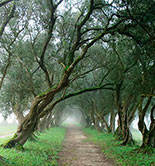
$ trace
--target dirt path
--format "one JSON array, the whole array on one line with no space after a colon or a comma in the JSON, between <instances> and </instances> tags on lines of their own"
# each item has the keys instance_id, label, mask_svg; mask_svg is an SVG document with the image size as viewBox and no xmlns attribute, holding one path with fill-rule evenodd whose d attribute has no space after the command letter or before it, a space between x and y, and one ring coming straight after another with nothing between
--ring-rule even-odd
<instances>
[{"instance_id":1,"label":"dirt path","mask_svg":"<svg viewBox=\"0 0 155 166\"><path fill-rule=\"evenodd\" d=\"M86 141L86 137L87 138L80 129L76 128L69 128L68 130L67 128L67 133L64 141L64 145L62 153L61 151L59 157L60 157L59 162L59 166L114 166L112 162L105 157L104 154L102 154L97 146L92 143Z\"/></svg>"}]
</instances>

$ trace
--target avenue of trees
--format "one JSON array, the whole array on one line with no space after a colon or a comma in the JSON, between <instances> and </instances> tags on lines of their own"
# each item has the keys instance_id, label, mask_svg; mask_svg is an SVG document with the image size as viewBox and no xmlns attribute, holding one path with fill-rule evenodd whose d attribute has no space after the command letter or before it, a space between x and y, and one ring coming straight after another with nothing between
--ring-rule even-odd
<instances>
[{"instance_id":1,"label":"avenue of trees","mask_svg":"<svg viewBox=\"0 0 155 166\"><path fill-rule=\"evenodd\" d=\"M1 18L0 25L0 110L6 118L11 112L15 114L19 123L18 129L13 138L3 145L5 148L9 148L24 145L27 140L32 137L35 131L44 129L60 123L62 111L66 105L76 105L80 110L85 120L86 126L90 127L93 125L98 130L104 130L115 133L120 140L122 140L122 145L131 144L134 142L130 130L130 126L134 119L137 111L139 116L138 127L143 137L141 148L150 146L155 147L155 60L155 4L154 0L92 0L17 0L0 0L0 7ZM147 128L145 120L146 115L150 115L150 124ZM118 126L115 131L115 118L118 114ZM69 115L68 111L65 116Z\"/></svg>"}]
</instances>

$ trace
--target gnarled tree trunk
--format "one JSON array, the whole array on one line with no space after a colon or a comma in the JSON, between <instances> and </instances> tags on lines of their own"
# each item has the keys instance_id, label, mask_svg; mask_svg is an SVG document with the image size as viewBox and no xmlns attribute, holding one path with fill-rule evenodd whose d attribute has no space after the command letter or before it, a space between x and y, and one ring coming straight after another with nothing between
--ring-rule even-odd
<instances>
[{"instance_id":1,"label":"gnarled tree trunk","mask_svg":"<svg viewBox=\"0 0 155 166\"><path fill-rule=\"evenodd\" d=\"M142 135L142 143L141 148L145 148L149 146L152 147L154 147L155 135L155 120L153 114L155 110L155 106L153 105L152 107L150 116L151 120L150 128L148 130L144 121L145 115L151 102L152 96L150 96L147 100L147 102L144 108L142 107L144 98L143 95L140 100L138 113L139 115L139 119L138 126L140 131Z\"/></svg>"},{"instance_id":2,"label":"gnarled tree trunk","mask_svg":"<svg viewBox=\"0 0 155 166\"><path fill-rule=\"evenodd\" d=\"M90 118L88 116L85 118L86 124L86 128L89 127L93 126L92 125Z\"/></svg>"},{"instance_id":3,"label":"gnarled tree trunk","mask_svg":"<svg viewBox=\"0 0 155 166\"><path fill-rule=\"evenodd\" d=\"M133 100L133 96L132 93L130 93L127 98L125 102L123 103L125 104L121 104L121 109L118 110L119 121L119 125L121 126L118 126L117 133L116 133L119 139L123 141L122 144L123 145L129 144L133 144L134 142L133 137L132 139L132 135L130 131L131 118L130 113L133 114L135 113L137 106L136 108L136 104L135 103L135 107L133 107L132 109L131 104ZM130 122L129 124L129 120L130 118ZM131 109L128 108L131 107ZM135 110L132 110L133 109Z\"/></svg>"},{"instance_id":4,"label":"gnarled tree trunk","mask_svg":"<svg viewBox=\"0 0 155 166\"><path fill-rule=\"evenodd\" d=\"M115 131L115 119L117 114L112 108L110 118L110 127L109 125L110 129L110 132L114 133Z\"/></svg>"},{"instance_id":5,"label":"gnarled tree trunk","mask_svg":"<svg viewBox=\"0 0 155 166\"><path fill-rule=\"evenodd\" d=\"M115 98L116 105L118 116L118 126L115 132L115 136L116 135L118 139L122 140L122 103L121 92L121 88L123 83L123 79L119 84L116 85L116 89Z\"/></svg>"},{"instance_id":6,"label":"gnarled tree trunk","mask_svg":"<svg viewBox=\"0 0 155 166\"><path fill-rule=\"evenodd\" d=\"M129 144L132 145L135 143L133 139L132 135L130 131L130 126L134 118L135 113L137 108L137 104L135 103L128 112L128 113L125 114L126 117L125 118L124 131L123 129L124 134L124 138L122 144L123 145Z\"/></svg>"},{"instance_id":7,"label":"gnarled tree trunk","mask_svg":"<svg viewBox=\"0 0 155 166\"><path fill-rule=\"evenodd\" d=\"M26 116L22 123L19 127L14 137L6 143L4 144L4 148L11 148L20 145L24 145L24 144L27 140L33 133L37 128L39 120L46 115L49 114L54 107L57 103L57 101L52 104L50 108L46 109L45 109L47 105L48 105L53 101L55 94L62 90L68 83L68 78L70 74L71 73L66 72L62 80L56 88L52 89L44 94L40 96L35 97L32 103L29 114Z\"/></svg>"}]
</instances>

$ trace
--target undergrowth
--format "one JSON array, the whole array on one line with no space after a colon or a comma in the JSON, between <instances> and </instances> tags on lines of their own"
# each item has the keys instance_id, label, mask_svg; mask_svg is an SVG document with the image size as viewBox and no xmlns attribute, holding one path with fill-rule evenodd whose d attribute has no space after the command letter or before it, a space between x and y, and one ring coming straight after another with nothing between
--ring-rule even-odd
<instances>
[{"instance_id":1,"label":"undergrowth","mask_svg":"<svg viewBox=\"0 0 155 166\"><path fill-rule=\"evenodd\" d=\"M1 159L0 157L0 166L57 166L58 164L57 159L58 161L58 154L61 150L62 146L62 142L64 138L65 133L65 129L63 128L51 128L51 129L39 135L37 141L28 141L24 146L24 151L17 150L13 149L4 149L0 147L0 155L4 157Z\"/></svg>"},{"instance_id":2,"label":"undergrowth","mask_svg":"<svg viewBox=\"0 0 155 166\"><path fill-rule=\"evenodd\" d=\"M88 128L82 130L89 136L88 140L91 141L92 141L100 146L102 151L106 156L114 161L116 166L155 166L155 148L154 151L152 154L148 154L138 153L137 150L138 146L123 146L119 145L122 143L120 141L116 141L113 135L108 133L102 133L92 129Z\"/></svg>"}]
</instances>

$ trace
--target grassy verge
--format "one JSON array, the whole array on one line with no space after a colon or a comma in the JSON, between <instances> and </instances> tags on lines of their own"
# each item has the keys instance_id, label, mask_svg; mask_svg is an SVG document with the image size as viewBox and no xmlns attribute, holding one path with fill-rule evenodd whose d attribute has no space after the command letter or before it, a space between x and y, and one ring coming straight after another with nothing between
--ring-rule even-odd
<instances>
[{"instance_id":1,"label":"grassy verge","mask_svg":"<svg viewBox=\"0 0 155 166\"><path fill-rule=\"evenodd\" d=\"M71 124L69 123L64 122L60 125L63 127L67 127L65 128L70 127L78 127L82 128L82 125L79 123L73 123Z\"/></svg>"},{"instance_id":2,"label":"grassy verge","mask_svg":"<svg viewBox=\"0 0 155 166\"><path fill-rule=\"evenodd\" d=\"M83 130L89 137L88 139L91 141L92 141L100 146L102 151L103 152L105 153L107 157L113 159L118 166L155 166L155 153L150 155L148 154L144 154L138 153L134 150L138 147L122 146L120 146L121 141L116 141L112 134L106 133L101 133L95 130L94 130L87 128Z\"/></svg>"},{"instance_id":3,"label":"grassy verge","mask_svg":"<svg viewBox=\"0 0 155 166\"><path fill-rule=\"evenodd\" d=\"M36 141L28 141L24 146L25 150L23 151L24 152L13 149L6 149L0 148L0 155L2 155L6 159L5 163L7 164L0 164L0 166L56 166L58 165L57 161L58 157L58 154L62 147L62 142L64 138L65 133L65 129L61 128L53 128L43 133L42 133L38 136L38 140Z\"/></svg>"}]
</instances>

